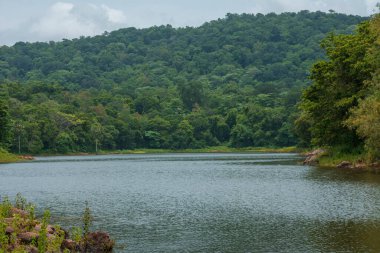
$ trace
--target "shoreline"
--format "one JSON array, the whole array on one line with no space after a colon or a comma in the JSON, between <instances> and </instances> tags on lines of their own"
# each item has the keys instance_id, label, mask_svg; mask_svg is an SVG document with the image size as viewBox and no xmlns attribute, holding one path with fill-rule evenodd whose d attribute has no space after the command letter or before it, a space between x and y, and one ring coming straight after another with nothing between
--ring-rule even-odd
<instances>
[{"instance_id":1,"label":"shoreline","mask_svg":"<svg viewBox=\"0 0 380 253\"><path fill-rule=\"evenodd\" d=\"M135 154L160 154L179 153L177 154L186 153L195 153L193 154L202 153L301 153L301 150L295 147L271 148L256 147L238 148L231 148L224 146L219 146L215 147L212 147L196 149L183 149L179 150L171 149L145 149L123 150L102 150L98 152L86 152L64 153L66 154L58 153L46 153L36 154L35 156L43 157L58 156L81 156L104 155L112 155Z\"/></svg>"},{"instance_id":2,"label":"shoreline","mask_svg":"<svg viewBox=\"0 0 380 253\"><path fill-rule=\"evenodd\" d=\"M343 154L339 153L337 154L328 149L319 148L310 152L304 153L305 160L303 162L304 165L315 166L322 168L328 168L341 169L355 171L380 172L380 161L370 161L366 160L362 154Z\"/></svg>"}]
</instances>

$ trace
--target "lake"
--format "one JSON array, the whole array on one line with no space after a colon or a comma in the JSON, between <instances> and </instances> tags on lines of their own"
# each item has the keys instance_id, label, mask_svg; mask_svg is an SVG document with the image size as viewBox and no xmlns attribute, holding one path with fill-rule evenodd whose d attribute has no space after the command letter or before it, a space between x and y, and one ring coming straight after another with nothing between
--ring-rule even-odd
<instances>
[{"instance_id":1,"label":"lake","mask_svg":"<svg viewBox=\"0 0 380 253\"><path fill-rule=\"evenodd\" d=\"M75 156L57 157L39 157L34 162L0 165L0 194L13 197L19 192L38 207L51 209L53 221L67 228L81 223L81 216L87 200L95 218L94 228L108 231L117 243L115 252L272 252L380 252L380 175L333 169L325 169L299 165L299 156L292 154L146 154L140 155Z\"/></svg>"}]
</instances>

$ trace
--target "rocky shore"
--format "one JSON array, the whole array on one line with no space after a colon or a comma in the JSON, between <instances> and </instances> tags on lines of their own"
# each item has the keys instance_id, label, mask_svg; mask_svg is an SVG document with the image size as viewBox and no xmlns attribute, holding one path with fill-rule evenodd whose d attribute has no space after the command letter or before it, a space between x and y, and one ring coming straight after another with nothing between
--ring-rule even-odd
<instances>
[{"instance_id":1,"label":"rocky shore","mask_svg":"<svg viewBox=\"0 0 380 253\"><path fill-rule=\"evenodd\" d=\"M357 161L353 162L342 160L332 166L341 169L362 170L380 170L380 162L376 162L368 163L362 160L358 159ZM323 149L317 149L313 151L305 154L305 158L303 162L304 165L308 165L313 166L321 165L320 162L321 157L327 155L327 150Z\"/></svg>"},{"instance_id":2,"label":"rocky shore","mask_svg":"<svg viewBox=\"0 0 380 253\"><path fill-rule=\"evenodd\" d=\"M113 252L114 242L110 237L108 233L99 231L95 232L82 232L79 228L76 234L71 234L64 229L58 226L49 224L47 219L48 215L45 214L43 219L36 219L34 216L34 209L26 210L12 206L7 199L0 204L0 252L26 252L30 253L47 252L104 252Z\"/></svg>"}]
</instances>

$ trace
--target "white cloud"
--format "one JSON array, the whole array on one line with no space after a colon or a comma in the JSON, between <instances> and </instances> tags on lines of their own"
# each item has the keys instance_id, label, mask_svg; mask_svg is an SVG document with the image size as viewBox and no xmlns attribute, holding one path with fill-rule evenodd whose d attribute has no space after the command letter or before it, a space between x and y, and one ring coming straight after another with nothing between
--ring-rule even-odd
<instances>
[{"instance_id":1,"label":"white cloud","mask_svg":"<svg viewBox=\"0 0 380 253\"><path fill-rule=\"evenodd\" d=\"M122 26L126 21L126 17L122 11L111 8L103 4L102 5L86 4L76 4L65 2L58 2L51 5L46 14L30 25L29 29L29 33L38 40L58 40L64 38L73 38L81 36L92 36L98 34L100 34L106 30L116 29Z\"/></svg>"},{"instance_id":2,"label":"white cloud","mask_svg":"<svg viewBox=\"0 0 380 253\"><path fill-rule=\"evenodd\" d=\"M378 12L378 7L377 9L376 4L380 1L376 0L366 0L367 9L367 13L370 14L374 14L372 13Z\"/></svg>"},{"instance_id":3,"label":"white cloud","mask_svg":"<svg viewBox=\"0 0 380 253\"><path fill-rule=\"evenodd\" d=\"M111 8L106 5L102 4L104 5L101 5L101 8L105 10L109 21L115 23L124 23L127 21L126 17L122 11L114 9Z\"/></svg>"},{"instance_id":4,"label":"white cloud","mask_svg":"<svg viewBox=\"0 0 380 253\"><path fill-rule=\"evenodd\" d=\"M36 23L32 24L30 28L30 32L42 38L54 38L62 36L63 37L73 37L83 35L90 35L94 34L95 25L90 22L84 22L78 19L72 12L74 4L69 3L59 2L51 6L47 14L39 19Z\"/></svg>"},{"instance_id":5,"label":"white cloud","mask_svg":"<svg viewBox=\"0 0 380 253\"><path fill-rule=\"evenodd\" d=\"M90 36L124 27L134 26L139 28L157 25L165 25L169 23L175 27L192 26L198 26L207 21L223 18L226 13L267 13L272 12L276 13L305 10L315 11L319 10L324 11L332 9L337 12L361 15L370 15L374 13L376 3L380 0L194 0L190 1L182 0L86 0L40 0L36 1L24 0L0 0L0 45L5 44L10 45L17 41L41 41L60 40L64 38L70 39L81 36Z\"/></svg>"}]
</instances>

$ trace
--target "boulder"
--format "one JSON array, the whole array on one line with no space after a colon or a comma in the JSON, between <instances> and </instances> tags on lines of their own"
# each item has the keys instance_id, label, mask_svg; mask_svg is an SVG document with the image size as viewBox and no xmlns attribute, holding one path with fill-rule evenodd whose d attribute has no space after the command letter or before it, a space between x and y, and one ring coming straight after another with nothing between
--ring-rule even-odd
<instances>
[{"instance_id":1,"label":"boulder","mask_svg":"<svg viewBox=\"0 0 380 253\"><path fill-rule=\"evenodd\" d=\"M77 250L77 243L74 241L70 239L67 239L63 240L61 248L63 249L67 249L71 251Z\"/></svg>"},{"instance_id":2,"label":"boulder","mask_svg":"<svg viewBox=\"0 0 380 253\"><path fill-rule=\"evenodd\" d=\"M352 163L347 161L342 161L341 163L337 165L337 168L344 169L353 169L354 167Z\"/></svg>"},{"instance_id":3,"label":"boulder","mask_svg":"<svg viewBox=\"0 0 380 253\"><path fill-rule=\"evenodd\" d=\"M54 234L56 230L54 227L55 226L49 225L48 224L46 230L48 234Z\"/></svg>"},{"instance_id":4,"label":"boulder","mask_svg":"<svg viewBox=\"0 0 380 253\"><path fill-rule=\"evenodd\" d=\"M315 150L306 154L306 157L303 163L305 165L316 165L320 162L318 160L326 151L323 149L318 149L316 150Z\"/></svg>"},{"instance_id":5,"label":"boulder","mask_svg":"<svg viewBox=\"0 0 380 253\"><path fill-rule=\"evenodd\" d=\"M112 250L114 245L114 241L110 239L109 233L98 231L96 232L92 232L86 235L85 238L84 251L87 252L101 253L112 252Z\"/></svg>"},{"instance_id":6,"label":"boulder","mask_svg":"<svg viewBox=\"0 0 380 253\"><path fill-rule=\"evenodd\" d=\"M14 228L10 226L7 226L5 231L7 235L10 235L15 232Z\"/></svg>"},{"instance_id":7,"label":"boulder","mask_svg":"<svg viewBox=\"0 0 380 253\"><path fill-rule=\"evenodd\" d=\"M20 209L12 207L11 210L11 215L13 215L17 214L21 216L22 218L26 218L30 215L29 214L27 211Z\"/></svg>"},{"instance_id":8,"label":"boulder","mask_svg":"<svg viewBox=\"0 0 380 253\"><path fill-rule=\"evenodd\" d=\"M22 241L20 242L28 244L30 243L34 240L35 241L37 241L39 235L37 233L33 232L24 232L17 235L17 237Z\"/></svg>"},{"instance_id":9,"label":"boulder","mask_svg":"<svg viewBox=\"0 0 380 253\"><path fill-rule=\"evenodd\" d=\"M359 162L355 164L354 168L360 170L364 170L368 168L368 165L366 163L362 162Z\"/></svg>"},{"instance_id":10,"label":"boulder","mask_svg":"<svg viewBox=\"0 0 380 253\"><path fill-rule=\"evenodd\" d=\"M30 253L38 253L38 248L34 246L30 246L27 248L27 252Z\"/></svg>"},{"instance_id":11,"label":"boulder","mask_svg":"<svg viewBox=\"0 0 380 253\"><path fill-rule=\"evenodd\" d=\"M41 229L41 224L36 224L34 228L35 230L39 232Z\"/></svg>"}]
</instances>

